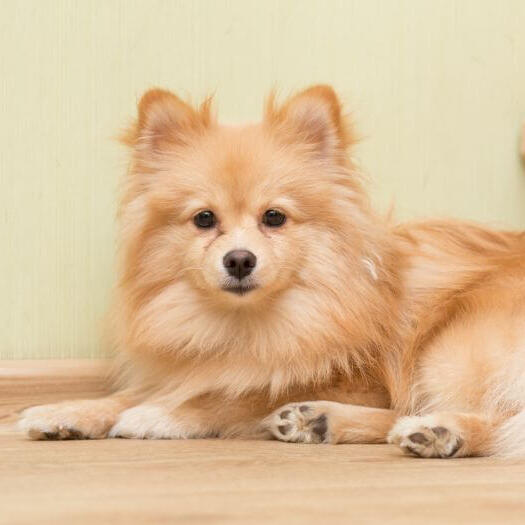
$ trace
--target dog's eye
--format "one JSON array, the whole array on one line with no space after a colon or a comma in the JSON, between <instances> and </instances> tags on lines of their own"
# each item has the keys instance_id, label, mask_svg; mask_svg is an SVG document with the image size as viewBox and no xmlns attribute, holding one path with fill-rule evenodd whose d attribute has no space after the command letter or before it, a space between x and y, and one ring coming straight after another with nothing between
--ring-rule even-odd
<instances>
[{"instance_id":1,"label":"dog's eye","mask_svg":"<svg viewBox=\"0 0 525 525\"><path fill-rule=\"evenodd\" d=\"M197 227L202 228L209 228L213 227L216 223L216 218L213 212L209 210L205 210L200 212L194 216L194 223Z\"/></svg>"},{"instance_id":2,"label":"dog's eye","mask_svg":"<svg viewBox=\"0 0 525 525\"><path fill-rule=\"evenodd\" d=\"M284 214L277 210L273 209L269 209L264 213L263 218L263 223L268 226L272 227L276 227L280 226L285 223L286 217Z\"/></svg>"}]
</instances>

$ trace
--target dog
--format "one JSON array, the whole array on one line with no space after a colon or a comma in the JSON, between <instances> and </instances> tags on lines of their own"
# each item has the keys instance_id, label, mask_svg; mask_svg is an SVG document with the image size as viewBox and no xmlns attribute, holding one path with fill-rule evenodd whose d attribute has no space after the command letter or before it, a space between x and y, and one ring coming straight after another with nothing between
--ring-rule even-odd
<instances>
[{"instance_id":1,"label":"dog","mask_svg":"<svg viewBox=\"0 0 525 525\"><path fill-rule=\"evenodd\" d=\"M491 231L470 223L454 221L430 221L397 225L372 210L358 170L347 153L357 138L332 87L320 85L299 92L280 105L271 95L260 124L235 127L218 125L209 98L196 108L166 90L152 89L138 103L138 118L122 139L132 153L119 207L119 275L111 317L118 365L115 393L107 397L29 408L23 412L19 425L32 439L121 438L170 439L217 437L315 443L396 443L404 452L422 457L525 454L525 239L522 233Z\"/></svg>"}]
</instances>

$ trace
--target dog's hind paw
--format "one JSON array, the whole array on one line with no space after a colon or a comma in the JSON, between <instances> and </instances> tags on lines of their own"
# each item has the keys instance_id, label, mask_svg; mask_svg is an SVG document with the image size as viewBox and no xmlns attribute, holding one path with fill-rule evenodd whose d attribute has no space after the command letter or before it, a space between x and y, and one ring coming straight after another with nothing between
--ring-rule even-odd
<instances>
[{"instance_id":1,"label":"dog's hind paw","mask_svg":"<svg viewBox=\"0 0 525 525\"><path fill-rule=\"evenodd\" d=\"M388 436L388 442L399 446L405 453L426 458L443 458L460 457L462 448L464 441L457 431L446 425L446 422L440 420L437 415L429 415L425 416L410 416L399 419L390 432Z\"/></svg>"},{"instance_id":2,"label":"dog's hind paw","mask_svg":"<svg viewBox=\"0 0 525 525\"><path fill-rule=\"evenodd\" d=\"M304 402L285 405L274 412L264 420L264 425L271 433L275 438L282 441L300 443L331 443L329 424L329 419L321 403L315 402Z\"/></svg>"}]
</instances>

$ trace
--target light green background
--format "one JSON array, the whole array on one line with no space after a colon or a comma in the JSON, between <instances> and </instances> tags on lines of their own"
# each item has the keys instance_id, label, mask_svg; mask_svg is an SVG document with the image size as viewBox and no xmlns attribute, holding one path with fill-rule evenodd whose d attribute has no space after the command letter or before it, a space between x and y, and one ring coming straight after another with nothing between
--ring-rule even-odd
<instances>
[{"instance_id":1,"label":"light green background","mask_svg":"<svg viewBox=\"0 0 525 525\"><path fill-rule=\"evenodd\" d=\"M117 181L126 166L125 153L112 139L134 114L136 100L145 89L158 84L198 100L206 93L215 92L221 118L232 123L259 118L263 96L274 86L284 94L315 82L332 83L339 91L358 124L364 140L355 153L372 179L370 187L377 205L385 209L395 200L398 217L453 215L510 227L525 227L525 174L518 155L519 129L525 118L525 2L521 0L469 0L223 1L101 1L0 1L0 120L1 232L0 351L3 358L89 357L100 354L99 334L113 279L114 219Z\"/></svg>"}]
</instances>

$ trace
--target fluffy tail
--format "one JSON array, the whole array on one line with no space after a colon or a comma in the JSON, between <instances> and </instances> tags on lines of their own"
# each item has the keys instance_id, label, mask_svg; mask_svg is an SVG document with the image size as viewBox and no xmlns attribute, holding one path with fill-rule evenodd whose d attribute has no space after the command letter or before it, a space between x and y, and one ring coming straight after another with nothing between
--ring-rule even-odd
<instances>
[{"instance_id":1,"label":"fluffy tail","mask_svg":"<svg viewBox=\"0 0 525 525\"><path fill-rule=\"evenodd\" d=\"M492 448L492 454L497 456L508 457L525 457L525 411L521 411L512 417L506 420L496 431L496 438Z\"/></svg>"}]
</instances>

